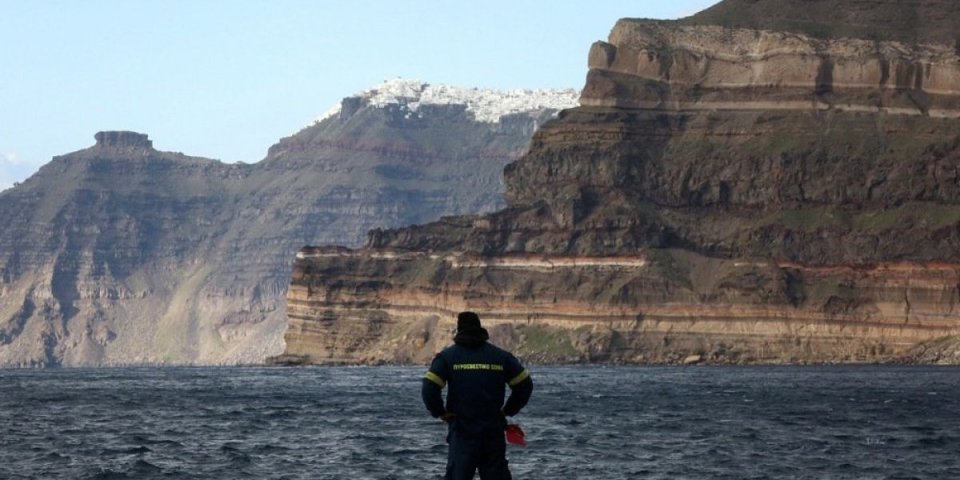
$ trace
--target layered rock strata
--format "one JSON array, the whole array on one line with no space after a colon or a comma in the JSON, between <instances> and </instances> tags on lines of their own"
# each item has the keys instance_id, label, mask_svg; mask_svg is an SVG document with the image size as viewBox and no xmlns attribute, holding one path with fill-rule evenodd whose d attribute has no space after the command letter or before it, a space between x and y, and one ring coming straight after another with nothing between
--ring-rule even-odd
<instances>
[{"instance_id":1,"label":"layered rock strata","mask_svg":"<svg viewBox=\"0 0 960 480\"><path fill-rule=\"evenodd\" d=\"M505 169L507 208L481 217L454 217L412 228L372 231L363 250L304 249L298 257L288 298L288 361L421 361L446 343L454 312L471 308L494 325L494 339L535 359L547 361L682 362L785 362L960 361L947 340L960 334L960 163L958 51L941 36L917 34L929 15L931 24L960 26L960 11L930 8L930 2L830 1L838 15L871 4L871 35L853 39L828 15L808 18L804 28L789 28L788 22L725 23L729 11L754 19L776 2L786 11L821 2L726 1L700 15L676 22L621 19L607 41L593 45L581 107L566 111L535 133L528 153ZM883 24L891 8L920 18L913 29ZM788 25L779 30L764 29L763 25Z\"/></svg>"},{"instance_id":2,"label":"layered rock strata","mask_svg":"<svg viewBox=\"0 0 960 480\"><path fill-rule=\"evenodd\" d=\"M893 41L842 39L820 39L794 33L737 29L710 26L688 27L622 20L612 32L609 43L599 41L591 49L589 60L591 75L581 100L583 105L672 110L800 110L831 110L954 118L960 117L960 66L954 45L909 45Z\"/></svg>"},{"instance_id":3,"label":"layered rock strata","mask_svg":"<svg viewBox=\"0 0 960 480\"><path fill-rule=\"evenodd\" d=\"M573 257L519 254L496 257L379 251L375 254L323 248L301 250L288 296L287 360L315 363L396 362L425 362L448 342L457 311L481 311L494 340L535 361L679 362L692 357L718 363L884 361L901 358L914 346L933 339L957 334L960 265L885 264L866 267L811 267L794 264L713 259L678 250L656 250L643 257ZM343 271L375 273L344 275Z\"/></svg>"}]
</instances>

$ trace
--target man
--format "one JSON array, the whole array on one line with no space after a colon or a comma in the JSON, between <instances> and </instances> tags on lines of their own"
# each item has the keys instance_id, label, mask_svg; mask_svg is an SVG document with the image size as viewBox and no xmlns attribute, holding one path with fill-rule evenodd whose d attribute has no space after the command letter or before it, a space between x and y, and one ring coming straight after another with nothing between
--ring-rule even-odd
<instances>
[{"instance_id":1,"label":"man","mask_svg":"<svg viewBox=\"0 0 960 480\"><path fill-rule=\"evenodd\" d=\"M532 392L533 384L529 374L512 354L487 342L489 334L481 325L478 315L473 312L461 312L458 316L454 345L445 349L435 357L423 381L422 390L423 402L430 413L448 424L448 457L446 478L454 480L472 479L478 469L482 480L510 480L511 476L505 455L506 449L504 430L507 424L505 417L516 415L526 404ZM512 388L509 398L504 404L505 384ZM445 406L441 394L443 387L449 386Z\"/></svg>"}]
</instances>

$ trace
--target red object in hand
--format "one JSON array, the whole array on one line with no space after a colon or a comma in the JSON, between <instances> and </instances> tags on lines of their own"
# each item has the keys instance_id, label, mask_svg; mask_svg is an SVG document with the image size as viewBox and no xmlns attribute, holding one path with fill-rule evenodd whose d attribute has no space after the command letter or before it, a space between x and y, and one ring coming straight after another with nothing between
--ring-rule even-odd
<instances>
[{"instance_id":1,"label":"red object in hand","mask_svg":"<svg viewBox=\"0 0 960 480\"><path fill-rule=\"evenodd\" d=\"M505 428L505 434L507 443L514 445L522 446L526 446L525 436L524 432L518 424L508 424Z\"/></svg>"}]
</instances>

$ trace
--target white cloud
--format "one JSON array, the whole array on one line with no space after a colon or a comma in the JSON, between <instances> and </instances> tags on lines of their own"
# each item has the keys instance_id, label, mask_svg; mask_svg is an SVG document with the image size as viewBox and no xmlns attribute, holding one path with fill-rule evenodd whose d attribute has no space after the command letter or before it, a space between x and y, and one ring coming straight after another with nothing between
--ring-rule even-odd
<instances>
[{"instance_id":1,"label":"white cloud","mask_svg":"<svg viewBox=\"0 0 960 480\"><path fill-rule=\"evenodd\" d=\"M8 153L0 152L0 165L15 165L20 163L19 155L15 153Z\"/></svg>"},{"instance_id":2,"label":"white cloud","mask_svg":"<svg viewBox=\"0 0 960 480\"><path fill-rule=\"evenodd\" d=\"M23 159L16 152L0 152L0 190L4 190L12 186L16 182L21 182L35 172L39 165L35 165Z\"/></svg>"}]
</instances>

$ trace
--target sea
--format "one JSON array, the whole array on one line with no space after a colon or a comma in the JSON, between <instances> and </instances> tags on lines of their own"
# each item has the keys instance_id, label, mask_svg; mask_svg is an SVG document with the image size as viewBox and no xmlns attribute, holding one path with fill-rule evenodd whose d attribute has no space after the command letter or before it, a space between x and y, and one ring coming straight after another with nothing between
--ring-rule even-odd
<instances>
[{"instance_id":1,"label":"sea","mask_svg":"<svg viewBox=\"0 0 960 480\"><path fill-rule=\"evenodd\" d=\"M595 366L533 366L529 366L536 386L530 404L515 419L526 432L527 446L507 448L514 479L960 479L960 369L953 367L855 366L691 366L681 367ZM419 399L424 367L225 367L203 368L0 369L0 479L442 479L446 459L445 425L429 416Z\"/></svg>"}]
</instances>

